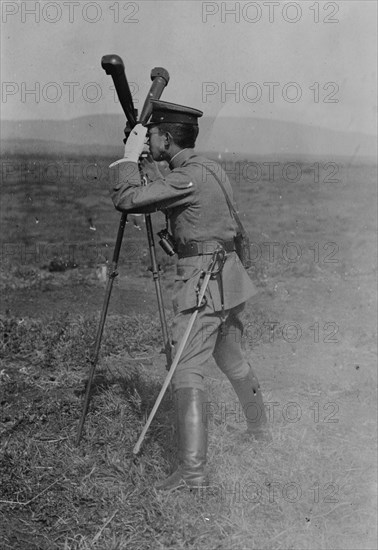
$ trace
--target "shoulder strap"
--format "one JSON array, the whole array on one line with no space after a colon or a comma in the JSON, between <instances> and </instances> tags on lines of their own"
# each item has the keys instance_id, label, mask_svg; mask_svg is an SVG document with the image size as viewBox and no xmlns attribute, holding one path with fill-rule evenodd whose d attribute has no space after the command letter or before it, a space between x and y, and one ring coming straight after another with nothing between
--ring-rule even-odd
<instances>
[{"instance_id":1,"label":"shoulder strap","mask_svg":"<svg viewBox=\"0 0 378 550\"><path fill-rule=\"evenodd\" d=\"M233 205L231 200L223 184L214 171L207 166L200 163L192 163L194 164L198 164L202 166L211 173L214 178L217 182L222 190L228 205L231 215L235 221L238 226L239 231L245 236L246 232L242 223L234 206Z\"/></svg>"}]
</instances>

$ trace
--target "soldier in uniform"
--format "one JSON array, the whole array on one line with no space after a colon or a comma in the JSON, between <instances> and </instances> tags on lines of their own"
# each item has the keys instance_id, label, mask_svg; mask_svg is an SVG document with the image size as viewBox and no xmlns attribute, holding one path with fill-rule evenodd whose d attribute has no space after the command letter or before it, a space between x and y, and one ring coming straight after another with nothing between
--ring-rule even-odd
<instances>
[{"instance_id":1,"label":"soldier in uniform","mask_svg":"<svg viewBox=\"0 0 378 550\"><path fill-rule=\"evenodd\" d=\"M215 249L221 247L225 252L224 268L210 280L206 293L205 304L200 307L194 326L172 380L176 419L178 447L178 469L155 488L167 490L183 487L198 488L207 485L207 475L205 471L207 448L206 396L204 382L205 364L211 356L230 381L241 403L246 419L249 433L258 439L269 438L266 415L258 381L249 363L244 359L241 347L242 327L240 316L246 301L257 292L235 251L234 241L236 225L218 180L220 179L232 201L232 188L226 174L219 165L198 155L193 150L198 132L198 119L203 113L198 110L154 99L152 115L148 127L149 158L141 160L141 169L149 178L148 186L141 186L141 178L137 163L144 147L147 129L139 124L132 131L126 143L124 158L116 162L117 174L111 193L115 207L122 212L149 213L159 210L165 211L176 246L178 257L173 299L174 319L172 329L173 345L179 342L197 303L198 290L204 270L208 267ZM153 161L168 161L171 172L163 178Z\"/></svg>"}]
</instances>

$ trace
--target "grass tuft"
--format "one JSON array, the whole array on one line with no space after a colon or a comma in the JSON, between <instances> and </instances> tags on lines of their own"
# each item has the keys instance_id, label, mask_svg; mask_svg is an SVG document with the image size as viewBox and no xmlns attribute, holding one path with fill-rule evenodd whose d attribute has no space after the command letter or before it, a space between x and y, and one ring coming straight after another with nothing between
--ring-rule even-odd
<instances>
[{"instance_id":1,"label":"grass tuft","mask_svg":"<svg viewBox=\"0 0 378 550\"><path fill-rule=\"evenodd\" d=\"M87 360L96 323L96 318L58 316L46 323L26 318L21 325L17 319L2 317L2 452L0 462L3 478L0 502L2 518L1 540L4 548L92 550L138 548L243 550L247 548L314 548L314 539L318 548L351 548L358 543L359 525L353 517L367 525L373 513L367 498L367 478L374 479L367 459L364 469L350 453L347 432L343 442L338 431L332 438L325 426L308 421L299 425L277 419L272 424L273 443L255 443L244 435L244 422L233 423L234 431L230 433L225 422L210 422L209 463L211 486L198 494L183 492L165 494L154 491L153 484L169 473L176 459L171 400L167 394L144 442L140 455L134 457L132 450L155 400L166 372L152 352L158 337L158 320L142 317L109 317L101 359L95 378L91 403L80 448L74 445L87 373ZM234 397L230 386L222 380L209 379L209 398L231 403ZM371 448L372 440L359 440L367 448Z\"/></svg>"}]
</instances>

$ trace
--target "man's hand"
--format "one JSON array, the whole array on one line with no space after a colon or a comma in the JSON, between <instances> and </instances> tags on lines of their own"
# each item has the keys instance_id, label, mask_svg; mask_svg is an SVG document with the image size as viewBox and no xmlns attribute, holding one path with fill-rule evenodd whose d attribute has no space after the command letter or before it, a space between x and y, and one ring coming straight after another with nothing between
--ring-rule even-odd
<instances>
[{"instance_id":1,"label":"man's hand","mask_svg":"<svg viewBox=\"0 0 378 550\"><path fill-rule=\"evenodd\" d=\"M126 142L125 146L124 159L128 161L137 163L142 152L146 141L147 128L141 124L137 124L132 130Z\"/></svg>"},{"instance_id":2,"label":"man's hand","mask_svg":"<svg viewBox=\"0 0 378 550\"><path fill-rule=\"evenodd\" d=\"M113 168L118 165L125 162L131 162L138 163L139 158L146 146L148 149L147 140L147 128L140 124L137 124L130 133L125 144L124 157L112 163L108 168Z\"/></svg>"}]
</instances>

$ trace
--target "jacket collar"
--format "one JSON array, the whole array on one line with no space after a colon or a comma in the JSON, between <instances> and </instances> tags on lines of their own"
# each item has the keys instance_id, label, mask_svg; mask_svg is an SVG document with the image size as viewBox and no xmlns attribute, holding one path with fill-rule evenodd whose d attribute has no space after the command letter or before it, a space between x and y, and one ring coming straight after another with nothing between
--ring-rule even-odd
<instances>
[{"instance_id":1,"label":"jacket collar","mask_svg":"<svg viewBox=\"0 0 378 550\"><path fill-rule=\"evenodd\" d=\"M178 152L171 160L169 164L170 169L172 170L181 167L189 158L195 154L193 149L189 148L185 149L183 149Z\"/></svg>"}]
</instances>

